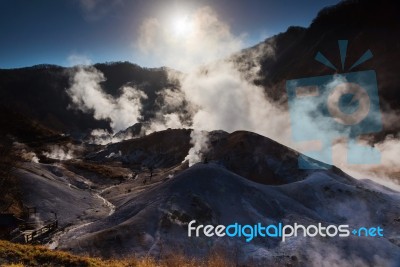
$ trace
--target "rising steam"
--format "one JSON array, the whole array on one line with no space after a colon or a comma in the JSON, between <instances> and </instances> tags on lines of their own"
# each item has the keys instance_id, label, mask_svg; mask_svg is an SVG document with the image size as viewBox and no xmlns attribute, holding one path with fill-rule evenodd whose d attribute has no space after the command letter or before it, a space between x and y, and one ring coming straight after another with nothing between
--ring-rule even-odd
<instances>
[{"instance_id":1,"label":"rising steam","mask_svg":"<svg viewBox=\"0 0 400 267\"><path fill-rule=\"evenodd\" d=\"M110 121L110 126L115 133L128 127L138 122L141 117L141 113L142 107L141 100L147 98L145 93L133 87L127 86L120 88L120 96L116 98L104 92L100 84L100 83L105 81L104 75L94 67L81 65L75 68L72 75L71 85L67 90L68 95L71 97L73 103L73 107L84 112L92 112L95 119L99 120L104 119Z\"/></svg>"},{"instance_id":2,"label":"rising steam","mask_svg":"<svg viewBox=\"0 0 400 267\"><path fill-rule=\"evenodd\" d=\"M184 161L188 161L189 167L196 163L197 163L204 160L204 153L206 153L209 149L209 145L208 132L204 131L200 131L195 129L191 132L191 143L193 146L189 151L189 152Z\"/></svg>"},{"instance_id":3,"label":"rising steam","mask_svg":"<svg viewBox=\"0 0 400 267\"><path fill-rule=\"evenodd\" d=\"M185 72L195 69L197 66L211 62L217 59L221 59L243 48L243 36L237 37L231 33L229 25L219 19L215 11L209 7L198 8L195 12L185 17L186 23L190 24L190 30L180 35L175 35L174 21L162 21L157 18L151 17L144 20L140 28L139 37L136 44L139 50L146 55L148 59L153 59L159 64L174 68Z\"/></svg>"},{"instance_id":4,"label":"rising steam","mask_svg":"<svg viewBox=\"0 0 400 267\"><path fill-rule=\"evenodd\" d=\"M75 157L73 149L70 145L65 146L53 145L48 148L48 151L44 151L42 154L48 158L59 160L67 160L72 159Z\"/></svg>"},{"instance_id":5,"label":"rising steam","mask_svg":"<svg viewBox=\"0 0 400 267\"><path fill-rule=\"evenodd\" d=\"M291 124L287 106L268 99L265 93L265 88L255 85L253 81L259 76L260 58L275 58L273 38L248 52L232 54L243 48L244 38L233 34L227 24L219 19L216 13L210 7L199 9L189 16L192 30L184 36L175 36L157 17L143 20L136 46L145 54L156 57L159 63L182 70L184 74L168 69L170 81L179 81L180 88L165 88L158 93L156 103L159 107L154 116L144 127L145 134L170 128L193 128L190 141L193 145L186 158L191 165L202 160L203 154L208 150L208 137L204 131L223 130L230 132L237 130L247 130L266 136L295 149L310 149L313 145L302 146L292 141ZM76 108L86 112L93 112L95 119L108 119L114 132L126 129L139 121L142 115L142 106L141 101L147 97L143 92L135 88L125 86L120 89L120 96L116 98L105 93L100 84L105 80L104 75L93 67L75 67L68 92ZM359 178L371 178L382 183L382 179L374 177L393 177L393 173L399 174L400 158L396 156L400 143L397 136L393 136L376 145L382 156L380 166L364 167L344 164L342 156L347 154L346 140L336 140L333 145L333 150L340 156L333 159L334 163ZM317 116L311 112L321 103L310 103L310 105L297 109L298 114L303 119L299 122L314 121L323 134L331 136L336 129L327 124L324 116ZM383 119L384 126L398 120L398 113L388 113ZM319 160L325 161L323 155ZM112 137L105 142L113 141ZM303 129L311 131L315 129Z\"/></svg>"}]
</instances>

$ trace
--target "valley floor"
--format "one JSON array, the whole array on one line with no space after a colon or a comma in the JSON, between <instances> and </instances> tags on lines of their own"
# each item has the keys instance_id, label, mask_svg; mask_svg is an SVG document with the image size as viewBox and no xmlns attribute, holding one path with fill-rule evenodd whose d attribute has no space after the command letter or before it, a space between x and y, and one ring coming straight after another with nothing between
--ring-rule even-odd
<instances>
[{"instance_id":1,"label":"valley floor","mask_svg":"<svg viewBox=\"0 0 400 267\"><path fill-rule=\"evenodd\" d=\"M19 263L32 266L322 266L327 258L341 266L395 266L400 260L400 238L398 231L400 224L400 196L398 192L371 182L355 179L335 167L307 171L298 169L298 153L269 139L250 132L217 133L207 159L190 167L184 161L187 151L178 147L184 137L189 148L189 132L168 130L136 139L100 147L89 148L80 156L66 160L42 159L41 163L25 161L19 165L15 173L20 181L24 204L36 207L37 212L31 219L42 221L58 218L59 228L50 238L39 240L44 247L3 243L0 255L0 264ZM350 235L346 238L335 237L325 238L321 236L310 238L300 235L288 237L284 242L278 238L254 238L250 243L243 237L222 237L188 237L188 225L191 220L210 225L251 224L261 223L265 224L340 225L345 224L352 228L383 226L386 235L379 238ZM308 159L313 164L319 164L316 160ZM227 264L228 258L233 264Z\"/></svg>"}]
</instances>

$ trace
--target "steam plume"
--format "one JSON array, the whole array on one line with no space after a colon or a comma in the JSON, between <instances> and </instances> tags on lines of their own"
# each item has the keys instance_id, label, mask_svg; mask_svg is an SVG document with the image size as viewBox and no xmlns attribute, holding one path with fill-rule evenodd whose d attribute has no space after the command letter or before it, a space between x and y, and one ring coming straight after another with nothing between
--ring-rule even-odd
<instances>
[{"instance_id":1,"label":"steam plume","mask_svg":"<svg viewBox=\"0 0 400 267\"><path fill-rule=\"evenodd\" d=\"M104 92L100 84L101 82L105 81L104 75L94 67L81 65L75 68L71 82L71 87L67 89L67 93L71 98L73 103L73 107L84 112L93 112L94 118L98 120L105 119L110 121L110 126L114 132L126 129L128 127L138 122L141 117L141 113L142 107L141 100L148 97L141 91L133 87L127 86L120 88L120 96L116 98Z\"/></svg>"}]
</instances>

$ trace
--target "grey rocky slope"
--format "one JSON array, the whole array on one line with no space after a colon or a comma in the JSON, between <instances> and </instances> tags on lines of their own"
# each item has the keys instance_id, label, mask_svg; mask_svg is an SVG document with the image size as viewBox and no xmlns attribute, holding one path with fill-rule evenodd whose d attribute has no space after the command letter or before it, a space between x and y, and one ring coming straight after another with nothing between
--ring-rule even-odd
<instances>
[{"instance_id":1,"label":"grey rocky slope","mask_svg":"<svg viewBox=\"0 0 400 267\"><path fill-rule=\"evenodd\" d=\"M291 264L295 266L320 266L326 258L343 266L357 263L361 266L395 266L400 260L400 238L398 231L400 224L400 194L370 181L357 180L335 168L307 171L296 169L296 160L299 153L262 136L247 132L221 133L210 149L208 163L199 163L189 168L183 164L171 163L154 168L152 179L147 169L118 183L100 186L102 196L109 200L116 208L112 214L99 217L86 223L75 221L76 225L57 236L58 248L74 252L106 257L124 257L132 255L151 255L157 258L178 252L191 256L201 257L213 252L223 253L238 263L256 266ZM237 222L243 224L275 224L280 222L287 224L301 223L305 225L314 224L333 225L348 224L350 228L382 226L384 230L384 237L360 237L351 235L347 238L331 237L291 237L284 242L276 238L257 238L247 243L244 238L212 237L188 237L187 226L191 219L203 224L222 224L227 225ZM114 166L127 155L139 152L153 160L152 146L143 146L147 142L144 136L112 160L100 155L108 155L118 144L102 148L96 159L99 164ZM154 135L150 139L168 140L168 130ZM256 172L248 165L258 157L257 166L262 166ZM262 183L254 179L254 173L259 177L266 175ZM164 150L176 149L175 144L165 145ZM158 162L170 162L157 158ZM82 199L82 206L87 204Z\"/></svg>"}]
</instances>

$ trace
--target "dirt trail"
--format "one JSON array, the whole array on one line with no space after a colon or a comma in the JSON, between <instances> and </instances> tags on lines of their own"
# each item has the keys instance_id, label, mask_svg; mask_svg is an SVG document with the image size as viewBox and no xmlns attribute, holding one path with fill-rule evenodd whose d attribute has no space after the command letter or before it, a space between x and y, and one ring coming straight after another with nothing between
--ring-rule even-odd
<instances>
[{"instance_id":1,"label":"dirt trail","mask_svg":"<svg viewBox=\"0 0 400 267\"><path fill-rule=\"evenodd\" d=\"M86 221L75 223L60 230L53 235L51 239L47 244L48 248L52 249L56 249L58 246L60 241L64 236L68 235L77 236L79 233L79 229L89 225L98 220L99 219L94 219L91 221ZM100 210L105 208L105 207L109 209L108 214L106 217L111 215L115 212L116 206L109 201L101 195L104 191L111 188L115 186L110 186L101 190L89 189L86 190L93 194L94 197L101 199L103 204L95 208ZM76 187L68 182L67 186L72 187ZM79 176L83 179L85 177Z\"/></svg>"},{"instance_id":2,"label":"dirt trail","mask_svg":"<svg viewBox=\"0 0 400 267\"><path fill-rule=\"evenodd\" d=\"M72 225L67 227L62 230L55 233L47 245L49 249L56 249L58 246L61 239L68 234L75 232L78 234L78 230L95 222L97 220L95 220L88 222L84 222ZM97 192L99 193L94 193L95 197L99 198L99 199L103 200L104 205L109 208L109 211L108 216L111 216L115 211L116 207L110 202L99 194L102 192ZM103 207L98 207L101 208Z\"/></svg>"}]
</instances>

